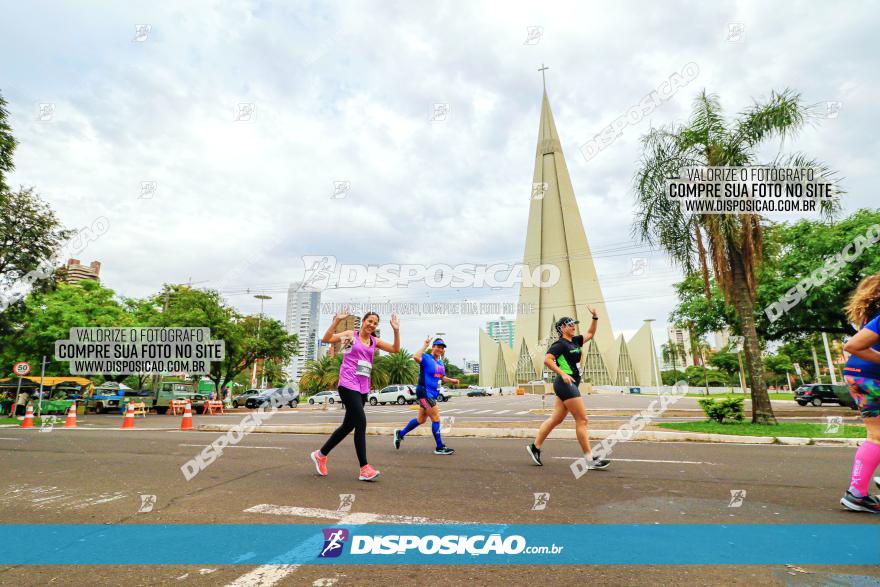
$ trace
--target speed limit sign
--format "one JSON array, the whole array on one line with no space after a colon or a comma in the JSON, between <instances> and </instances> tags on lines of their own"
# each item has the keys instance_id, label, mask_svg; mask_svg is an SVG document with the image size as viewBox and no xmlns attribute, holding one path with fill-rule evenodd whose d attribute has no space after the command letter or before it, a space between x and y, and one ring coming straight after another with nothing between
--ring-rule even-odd
<instances>
[{"instance_id":1,"label":"speed limit sign","mask_svg":"<svg viewBox=\"0 0 880 587\"><path fill-rule=\"evenodd\" d=\"M28 375L31 371L31 365L27 362L19 362L14 364L13 369L14 373L19 376L24 376Z\"/></svg>"}]
</instances>

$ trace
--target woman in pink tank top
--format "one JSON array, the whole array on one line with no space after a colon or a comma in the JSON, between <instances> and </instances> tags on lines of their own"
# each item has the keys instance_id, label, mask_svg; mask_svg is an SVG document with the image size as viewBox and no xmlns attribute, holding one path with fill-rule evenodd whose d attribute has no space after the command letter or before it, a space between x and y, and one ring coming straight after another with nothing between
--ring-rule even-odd
<instances>
[{"instance_id":1,"label":"woman in pink tank top","mask_svg":"<svg viewBox=\"0 0 880 587\"><path fill-rule=\"evenodd\" d=\"M338 313L322 339L323 343L342 343L341 351L343 359L339 375L338 391L346 412L342 423L333 433L321 449L311 453L310 457L316 467L318 475L327 476L327 454L351 432L355 432L354 444L360 465L359 480L370 481L379 476L379 471L369 465L366 456L366 419L364 408L370 389L371 373L377 349L391 353L398 352L400 348L399 321L396 314L392 314L390 323L394 333L393 345L380 340L373 335L379 323L379 316L374 312L369 312L362 318L360 330L349 330L339 333L335 332L339 322L348 317L348 311Z\"/></svg>"}]
</instances>

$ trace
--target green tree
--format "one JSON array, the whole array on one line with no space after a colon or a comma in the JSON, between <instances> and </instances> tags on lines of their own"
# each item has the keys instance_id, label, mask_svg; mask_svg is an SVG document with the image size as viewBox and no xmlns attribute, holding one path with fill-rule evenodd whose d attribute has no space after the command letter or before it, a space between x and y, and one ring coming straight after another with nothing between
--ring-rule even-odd
<instances>
[{"instance_id":1,"label":"green tree","mask_svg":"<svg viewBox=\"0 0 880 587\"><path fill-rule=\"evenodd\" d=\"M64 228L52 208L37 195L32 188L22 188L16 191L5 189L0 190L0 287L8 287L48 261L74 232ZM53 268L46 266L47 275L51 280ZM34 285L34 281L29 279L29 285Z\"/></svg>"},{"instance_id":2,"label":"green tree","mask_svg":"<svg viewBox=\"0 0 880 587\"><path fill-rule=\"evenodd\" d=\"M229 384L238 374L249 370L259 358L269 362L276 361L282 364L288 364L296 352L298 343L296 335L288 334L280 321L262 316L243 316L234 311L228 323L211 331L212 339L221 339L225 341L225 356L223 361L212 362L208 377L214 382L217 393L225 385ZM192 324L189 326L203 326L206 324Z\"/></svg>"},{"instance_id":3,"label":"green tree","mask_svg":"<svg viewBox=\"0 0 880 587\"><path fill-rule=\"evenodd\" d=\"M787 384L787 373L793 374L794 370L791 359L787 355L781 354L774 355L766 355L763 360L763 364L768 381L773 385L780 386L778 385Z\"/></svg>"},{"instance_id":4,"label":"green tree","mask_svg":"<svg viewBox=\"0 0 880 587\"><path fill-rule=\"evenodd\" d=\"M0 94L0 194L4 193L8 190L8 186L6 182L6 175L14 169L13 155L17 144L17 142L12 133L12 129L8 120L8 112L6 108L7 102ZM0 217L0 223L4 218Z\"/></svg>"},{"instance_id":5,"label":"green tree","mask_svg":"<svg viewBox=\"0 0 880 587\"><path fill-rule=\"evenodd\" d=\"M120 327L133 325L125 306L117 299L114 291L104 287L96 281L85 280L73 285L58 283L55 289L50 291L34 291L25 298L21 310L9 332L0 337L0 360L9 365L18 360L26 360L38 365L44 355L48 358L46 374L53 376L70 375L69 361L54 361L55 341L68 339L72 327ZM120 382L125 376L107 377Z\"/></svg>"},{"instance_id":6,"label":"green tree","mask_svg":"<svg viewBox=\"0 0 880 587\"><path fill-rule=\"evenodd\" d=\"M708 358L707 363L711 366L726 374L728 381L735 382L739 386L739 361L735 352L731 352L729 346L714 353Z\"/></svg>"},{"instance_id":7,"label":"green tree","mask_svg":"<svg viewBox=\"0 0 880 587\"><path fill-rule=\"evenodd\" d=\"M679 366L683 367L686 362L685 359L685 351L682 344L670 341L661 345L661 353L664 363L671 365L674 372L677 368Z\"/></svg>"},{"instance_id":8,"label":"green tree","mask_svg":"<svg viewBox=\"0 0 880 587\"><path fill-rule=\"evenodd\" d=\"M675 385L679 381L685 379L685 372L678 370L668 370L664 371L661 371L661 378L662 384L670 386Z\"/></svg>"},{"instance_id":9,"label":"green tree","mask_svg":"<svg viewBox=\"0 0 880 587\"><path fill-rule=\"evenodd\" d=\"M224 303L218 292L211 290L203 290L181 285L166 285L161 293L151 298L149 305L162 308L156 326L171 327L210 327L212 340L223 340L225 344L225 357L223 361L212 362L208 376L214 384L216 392L229 383L239 374L250 369L258 359L264 359L267 365L272 362L287 364L296 352L297 337L287 333L279 321L263 316L244 316Z\"/></svg>"},{"instance_id":10,"label":"green tree","mask_svg":"<svg viewBox=\"0 0 880 587\"><path fill-rule=\"evenodd\" d=\"M299 383L301 391L312 394L324 390L336 389L338 385L339 371L343 356L339 354L333 357L326 355L316 360L307 362L304 367Z\"/></svg>"},{"instance_id":11,"label":"green tree","mask_svg":"<svg viewBox=\"0 0 880 587\"><path fill-rule=\"evenodd\" d=\"M462 387L463 388L472 385L478 385L479 379L479 374L465 374L458 378L460 382L458 387Z\"/></svg>"},{"instance_id":12,"label":"green tree","mask_svg":"<svg viewBox=\"0 0 880 587\"><path fill-rule=\"evenodd\" d=\"M387 372L389 384L417 384L419 373L419 368L408 351L402 348L399 352L389 354L383 357L385 360L385 368Z\"/></svg>"},{"instance_id":13,"label":"green tree","mask_svg":"<svg viewBox=\"0 0 880 587\"><path fill-rule=\"evenodd\" d=\"M670 316L670 320L678 325L687 325L691 333L701 337L713 332L722 331L726 326L734 332L739 332L739 324L733 307L726 303L723 296L714 279L710 278L710 295L706 296L704 283L701 275L697 273L690 273L681 281L674 285L678 301L676 306Z\"/></svg>"},{"instance_id":14,"label":"green tree","mask_svg":"<svg viewBox=\"0 0 880 587\"><path fill-rule=\"evenodd\" d=\"M268 388L282 387L289 379L288 373L284 370L284 366L281 361L276 358L267 360L262 363L262 368L261 377L265 376Z\"/></svg>"},{"instance_id":15,"label":"green tree","mask_svg":"<svg viewBox=\"0 0 880 587\"><path fill-rule=\"evenodd\" d=\"M787 90L781 93L772 93L768 101L755 104L743 112L731 126L725 121L718 97L702 91L696 99L690 120L684 125L675 124L651 130L642 140L644 153L634 179L637 207L634 231L644 242L662 247L689 275L698 271L702 275L706 297L711 298L709 272L711 268L725 300L733 306L741 325L752 399L752 421L756 423L776 423L762 373L761 354L755 318L755 298L758 267L762 258L763 224L761 216L750 214L688 214L666 197L666 178L677 177L682 168L697 166L747 166L758 162L756 153L763 144L774 138L787 138L802 128L808 116L808 110L796 93ZM774 162L785 166L812 167L828 178L827 166L801 155L795 155ZM823 206L823 210L830 215L834 207Z\"/></svg>"},{"instance_id":16,"label":"green tree","mask_svg":"<svg viewBox=\"0 0 880 587\"><path fill-rule=\"evenodd\" d=\"M764 262L761 268L758 290L758 305L761 309L758 322L758 333L767 340L790 340L801 338L804 334L823 332L850 336L857 332L845 316L844 310L848 298L861 278L880 272L880 249L865 234L880 233L880 210L860 210L838 222L832 223L816 220L802 220L792 224L783 223L770 226L767 231ZM814 274L821 279L826 261L840 255L850 242L856 245L846 251L852 255L859 248L863 252L853 260L843 259L833 262L838 269L820 285L804 283L805 294L799 303L786 303L786 297L793 302L798 300L796 285Z\"/></svg>"},{"instance_id":17,"label":"green tree","mask_svg":"<svg viewBox=\"0 0 880 587\"><path fill-rule=\"evenodd\" d=\"M822 348L822 341L820 335L815 333L796 340L791 340L780 345L778 349L779 354L788 356L791 360L793 368L796 362L801 370L801 377L797 376L795 371L791 371L796 381L800 384L801 378L806 383L817 381L814 367L812 350Z\"/></svg>"},{"instance_id":18,"label":"green tree","mask_svg":"<svg viewBox=\"0 0 880 587\"><path fill-rule=\"evenodd\" d=\"M698 387L714 387L723 386L728 384L728 380L725 374L721 371L709 369L699 365L694 365L686 368L684 372L684 376L689 386Z\"/></svg>"}]
</instances>

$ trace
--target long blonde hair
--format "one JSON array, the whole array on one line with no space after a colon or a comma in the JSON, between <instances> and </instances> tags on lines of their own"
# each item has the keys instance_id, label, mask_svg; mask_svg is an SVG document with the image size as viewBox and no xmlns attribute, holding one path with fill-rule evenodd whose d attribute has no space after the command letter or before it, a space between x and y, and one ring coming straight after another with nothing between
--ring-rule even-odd
<instances>
[{"instance_id":1,"label":"long blonde hair","mask_svg":"<svg viewBox=\"0 0 880 587\"><path fill-rule=\"evenodd\" d=\"M856 289L852 294L846 309L846 314L848 319L859 328L880 312L880 272L862 279Z\"/></svg>"}]
</instances>

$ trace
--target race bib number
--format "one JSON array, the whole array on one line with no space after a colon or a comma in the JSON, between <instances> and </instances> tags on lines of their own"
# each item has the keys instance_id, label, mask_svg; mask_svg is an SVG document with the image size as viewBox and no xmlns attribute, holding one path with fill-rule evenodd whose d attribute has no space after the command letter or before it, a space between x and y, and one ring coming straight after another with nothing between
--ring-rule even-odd
<instances>
[{"instance_id":1,"label":"race bib number","mask_svg":"<svg viewBox=\"0 0 880 587\"><path fill-rule=\"evenodd\" d=\"M369 377L371 373L372 363L364 360L358 360L356 371L356 375L361 376Z\"/></svg>"}]
</instances>

